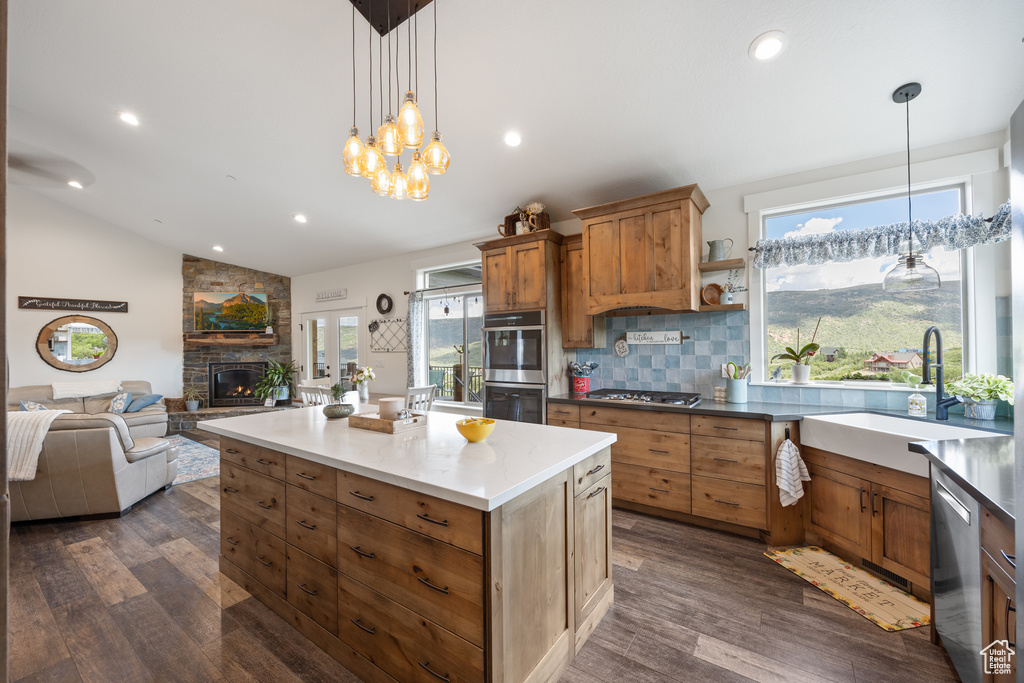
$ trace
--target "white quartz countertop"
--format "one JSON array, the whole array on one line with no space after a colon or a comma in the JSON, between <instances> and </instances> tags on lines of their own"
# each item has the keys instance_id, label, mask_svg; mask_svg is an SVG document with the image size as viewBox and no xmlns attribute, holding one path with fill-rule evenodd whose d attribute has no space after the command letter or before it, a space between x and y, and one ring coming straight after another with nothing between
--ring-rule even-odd
<instances>
[{"instance_id":1,"label":"white quartz countertop","mask_svg":"<svg viewBox=\"0 0 1024 683\"><path fill-rule=\"evenodd\" d=\"M389 435L348 427L348 419L327 420L319 406L199 422L199 428L222 436L265 447L485 511L493 510L616 441L616 434L500 420L484 443L469 443L456 431L455 422L465 416L431 411L426 427L395 435Z\"/></svg>"}]
</instances>

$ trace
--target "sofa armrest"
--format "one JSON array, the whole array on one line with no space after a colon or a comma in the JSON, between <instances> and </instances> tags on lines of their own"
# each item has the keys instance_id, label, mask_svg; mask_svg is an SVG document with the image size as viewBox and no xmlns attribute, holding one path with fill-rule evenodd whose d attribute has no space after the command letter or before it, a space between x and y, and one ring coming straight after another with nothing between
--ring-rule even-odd
<instances>
[{"instance_id":1,"label":"sofa armrest","mask_svg":"<svg viewBox=\"0 0 1024 683\"><path fill-rule=\"evenodd\" d=\"M49 431L57 431L83 429L94 429L113 428L118 438L123 451L131 450L135 445L127 424L120 415L111 413L85 414L79 413L62 414L51 423Z\"/></svg>"}]
</instances>

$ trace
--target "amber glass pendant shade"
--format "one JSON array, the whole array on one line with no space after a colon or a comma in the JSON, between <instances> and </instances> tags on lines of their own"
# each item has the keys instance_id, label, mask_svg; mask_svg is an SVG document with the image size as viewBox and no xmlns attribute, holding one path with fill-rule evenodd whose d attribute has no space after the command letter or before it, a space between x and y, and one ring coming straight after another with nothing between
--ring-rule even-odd
<instances>
[{"instance_id":1,"label":"amber glass pendant shade","mask_svg":"<svg viewBox=\"0 0 1024 683\"><path fill-rule=\"evenodd\" d=\"M409 197L415 201L422 201L428 198L429 188L429 177L422 159L421 153L417 150L414 155L407 174L408 182Z\"/></svg>"},{"instance_id":2,"label":"amber glass pendant shade","mask_svg":"<svg viewBox=\"0 0 1024 683\"><path fill-rule=\"evenodd\" d=\"M397 200L403 200L409 198L408 185L408 179L406 174L403 170L400 162L396 162L393 169L392 176L391 190L389 194L390 197Z\"/></svg>"},{"instance_id":3,"label":"amber glass pendant shade","mask_svg":"<svg viewBox=\"0 0 1024 683\"><path fill-rule=\"evenodd\" d=\"M363 144L359 136L358 128L353 126L350 130L350 136L346 142L343 151L343 160L345 171L348 175L357 176L362 175L361 170L360 163L364 148Z\"/></svg>"},{"instance_id":4,"label":"amber glass pendant shade","mask_svg":"<svg viewBox=\"0 0 1024 683\"><path fill-rule=\"evenodd\" d=\"M389 113L378 130L377 138L379 151L386 156L399 156L403 150L402 136L398 126L393 116Z\"/></svg>"},{"instance_id":5,"label":"amber glass pendant shade","mask_svg":"<svg viewBox=\"0 0 1024 683\"><path fill-rule=\"evenodd\" d=\"M405 98L398 116L398 126L402 136L403 145L408 148L418 148L422 145L424 134L423 120L416 104L415 96L412 91L406 91Z\"/></svg>"},{"instance_id":6,"label":"amber glass pendant shade","mask_svg":"<svg viewBox=\"0 0 1024 683\"><path fill-rule=\"evenodd\" d=\"M441 140L441 134L437 131L433 131L431 143L424 149L423 156L427 173L435 175L440 175L445 173L450 163L450 155Z\"/></svg>"},{"instance_id":7,"label":"amber glass pendant shade","mask_svg":"<svg viewBox=\"0 0 1024 683\"><path fill-rule=\"evenodd\" d=\"M373 178L379 169L386 168L386 162L383 156L377 148L376 138L371 135L367 139L360 162L361 176L368 178Z\"/></svg>"},{"instance_id":8,"label":"amber glass pendant shade","mask_svg":"<svg viewBox=\"0 0 1024 683\"><path fill-rule=\"evenodd\" d=\"M389 196L391 191L392 181L392 175L385 163L371 179L371 188L376 195L383 196Z\"/></svg>"}]
</instances>

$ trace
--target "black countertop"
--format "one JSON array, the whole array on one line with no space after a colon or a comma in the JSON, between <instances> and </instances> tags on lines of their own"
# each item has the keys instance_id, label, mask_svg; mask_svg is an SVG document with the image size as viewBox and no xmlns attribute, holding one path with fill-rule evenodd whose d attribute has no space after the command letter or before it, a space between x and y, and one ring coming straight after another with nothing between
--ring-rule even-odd
<instances>
[{"instance_id":1,"label":"black countertop","mask_svg":"<svg viewBox=\"0 0 1024 683\"><path fill-rule=\"evenodd\" d=\"M909 450L925 455L933 465L952 479L980 503L986 509L1010 529L1014 529L1015 449L1013 436L1002 436L990 438L960 440L916 442L909 445Z\"/></svg>"}]
</instances>

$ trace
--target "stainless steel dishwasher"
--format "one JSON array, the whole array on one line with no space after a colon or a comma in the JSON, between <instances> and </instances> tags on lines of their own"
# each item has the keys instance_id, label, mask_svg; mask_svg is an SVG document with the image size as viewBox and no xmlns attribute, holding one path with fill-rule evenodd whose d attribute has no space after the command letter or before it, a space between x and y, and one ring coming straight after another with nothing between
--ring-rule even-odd
<instances>
[{"instance_id":1,"label":"stainless steel dishwasher","mask_svg":"<svg viewBox=\"0 0 1024 683\"><path fill-rule=\"evenodd\" d=\"M974 683L982 681L982 641L980 545L980 516L978 503L951 479L932 466L931 471L931 585L935 608L935 626L963 683Z\"/></svg>"}]
</instances>

